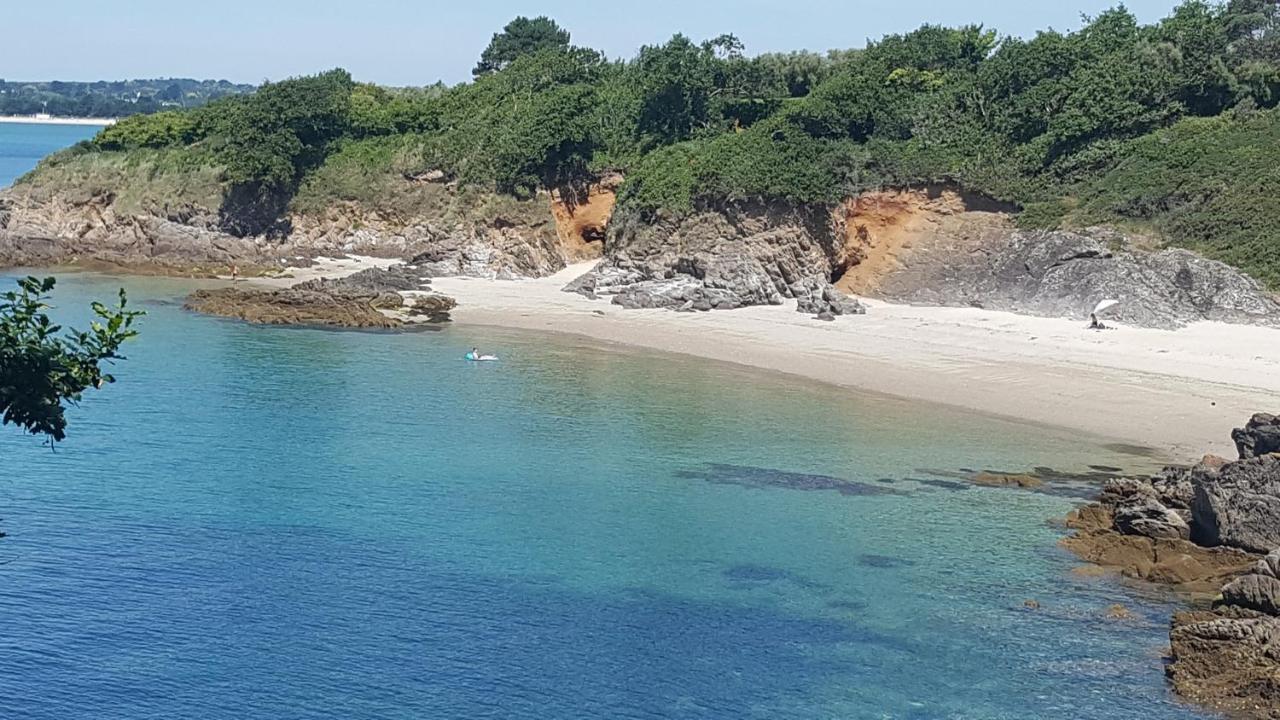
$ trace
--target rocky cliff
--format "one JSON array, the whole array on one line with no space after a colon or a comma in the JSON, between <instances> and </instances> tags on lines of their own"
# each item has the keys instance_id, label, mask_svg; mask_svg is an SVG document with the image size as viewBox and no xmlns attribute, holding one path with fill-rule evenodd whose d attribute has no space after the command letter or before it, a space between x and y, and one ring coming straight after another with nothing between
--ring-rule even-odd
<instances>
[{"instance_id":1,"label":"rocky cliff","mask_svg":"<svg viewBox=\"0 0 1280 720\"><path fill-rule=\"evenodd\" d=\"M797 298L800 311L836 315L863 312L861 305L835 290L829 281L847 265L841 225L828 209L777 204L707 210L681 218L646 222L635 215L620 213L611 224L605 246L606 258L594 269L565 289L591 296L609 295L615 304L633 308L657 307L692 310L731 309L752 305L778 305L788 298Z\"/></svg>"},{"instance_id":2,"label":"rocky cliff","mask_svg":"<svg viewBox=\"0 0 1280 720\"><path fill-rule=\"evenodd\" d=\"M1014 228L1010 207L950 188L932 187L867 194L847 201L839 211L844 214L848 248L846 256L855 259L836 286L858 294L912 304L972 306L1046 316L1085 319L1100 299L1120 300L1108 316L1129 325L1171 328L1202 320L1248 323L1280 321L1280 304L1255 281L1223 263L1207 260L1187 250L1158 249L1155 241L1100 228L1071 231L1024 231Z\"/></svg>"},{"instance_id":3,"label":"rocky cliff","mask_svg":"<svg viewBox=\"0 0 1280 720\"><path fill-rule=\"evenodd\" d=\"M358 254L414 260L429 275L470 275L484 277L544 276L564 268L567 263L600 256L604 224L612 207L614 179L607 179L576 198L548 192L527 200L459 188L437 173L403 177L375 204L337 201L320 208L289 208L268 231L246 235L236 231L245 224L237 221L213 169L178 171L142 160L89 157L47 167L14 187L0 191L0 266L94 264L150 271L203 274L240 266L243 271L305 262L313 257Z\"/></svg>"},{"instance_id":4,"label":"rocky cliff","mask_svg":"<svg viewBox=\"0 0 1280 720\"><path fill-rule=\"evenodd\" d=\"M795 297L802 312L859 312L856 296L919 304L980 307L1056 317L1084 318L1104 298L1121 301L1108 317L1130 325L1171 328L1202 320L1250 323L1280 323L1280 303L1253 280L1230 267L1183 250L1156 250L1151 242L1104 229L1047 232L1018 230L1013 223L1013 208L957 189L936 186L866 193L831 208L748 204L701 211L686 217L645 222L622 211L610 225L602 264L565 289L594 296L607 295L621 306L714 309L781 303Z\"/></svg>"},{"instance_id":5,"label":"rocky cliff","mask_svg":"<svg viewBox=\"0 0 1280 720\"><path fill-rule=\"evenodd\" d=\"M351 193L341 183L359 182L341 174L303 187L267 231L247 235L235 213L262 210L252 203L231 202L216 168L176 166L162 154L118 155L98 153L50 162L23 182L0 193L0 265L98 264L147 271L210 274L238 265L245 272L307 262L319 255L361 254L409 260L429 276L534 277L550 275L574 262L603 256L603 262L565 290L609 298L623 307L710 310L796 301L797 309L826 319L865 311L857 296L920 304L966 306L1083 319L1100 299L1121 301L1108 317L1132 325L1172 328L1200 320L1280 324L1280 303L1243 273L1187 251L1154 249L1152 242L1100 228L1075 232L1019 231L1012 222L1014 208L953 188L933 186L866 193L832 207L753 202L701 210L685 216L644 218L626 208L613 213L620 177L610 176L585 189L548 192L527 200L459 187L440 171L378 175L375 187Z\"/></svg>"}]
</instances>

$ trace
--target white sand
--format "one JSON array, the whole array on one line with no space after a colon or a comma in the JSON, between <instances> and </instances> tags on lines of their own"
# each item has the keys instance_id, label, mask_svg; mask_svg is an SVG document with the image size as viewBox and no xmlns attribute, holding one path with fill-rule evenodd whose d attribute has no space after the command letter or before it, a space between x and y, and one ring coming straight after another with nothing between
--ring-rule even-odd
<instances>
[{"instance_id":1,"label":"white sand","mask_svg":"<svg viewBox=\"0 0 1280 720\"><path fill-rule=\"evenodd\" d=\"M1233 456L1228 432L1256 411L1280 412L1280 330L1205 322L1177 331L1124 328L1089 332L1080 321L1033 317L975 309L901 306L868 300L869 314L823 322L794 311L794 305L696 313L657 310L624 310L603 300L592 301L559 288L591 267L589 262L539 280L493 281L463 278L435 278L433 288L458 299L455 322L580 334L601 340L741 364L798 375L841 386L938 403L1088 433L1116 442L1140 444L1189 460L1208 452Z\"/></svg>"}]
</instances>

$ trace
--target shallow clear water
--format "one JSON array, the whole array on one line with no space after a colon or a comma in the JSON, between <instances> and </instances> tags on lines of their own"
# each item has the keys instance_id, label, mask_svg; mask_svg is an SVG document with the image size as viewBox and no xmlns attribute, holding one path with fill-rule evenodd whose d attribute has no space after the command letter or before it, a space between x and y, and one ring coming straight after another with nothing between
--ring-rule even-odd
<instances>
[{"instance_id":1,"label":"shallow clear water","mask_svg":"<svg viewBox=\"0 0 1280 720\"><path fill-rule=\"evenodd\" d=\"M0 430L0 507L9 536L0 545L0 713L2 718L966 718L1192 718L1165 690L1160 657L1170 605L1136 597L1114 581L1076 577L1047 520L1065 514L1075 500L1046 494L947 485L923 470L1141 463L1077 438L965 414L868 397L682 358L640 354L572 339L472 328L402 335L262 328L186 314L175 304L185 288L178 282L67 275L60 281L58 301L74 319L83 303L124 281L150 313L114 385L73 412L71 438L54 452L9 428ZM460 357L472 344L503 356L499 363L465 363ZM1104 621L1105 607L1120 600L1135 612L1132 622Z\"/></svg>"},{"instance_id":2,"label":"shallow clear water","mask_svg":"<svg viewBox=\"0 0 1280 720\"><path fill-rule=\"evenodd\" d=\"M6 187L19 177L34 168L40 159L56 151L73 145L77 142L91 138L101 130L101 126L0 123L0 188Z\"/></svg>"}]
</instances>

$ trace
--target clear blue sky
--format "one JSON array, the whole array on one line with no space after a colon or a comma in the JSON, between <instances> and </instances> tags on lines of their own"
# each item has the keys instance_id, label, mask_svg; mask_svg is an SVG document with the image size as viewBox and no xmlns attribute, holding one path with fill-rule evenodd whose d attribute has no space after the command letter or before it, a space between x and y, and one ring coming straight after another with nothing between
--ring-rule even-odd
<instances>
[{"instance_id":1,"label":"clear blue sky","mask_svg":"<svg viewBox=\"0 0 1280 720\"><path fill-rule=\"evenodd\" d=\"M997 0L975 3L952 0L738 0L734 2L687 0L545 0L541 2L465 0L216 0L210 3L175 0L13 0L0 14L0 77L10 80L86 80L170 76L222 79L252 83L342 66L358 79L400 86L463 81L491 35L515 15L550 15L572 32L575 43L605 51L610 57L631 56L639 46L663 41L679 30L698 40L731 31L745 42L749 53L783 50L862 47L867 39L913 29L923 23L954 24L978 22L1005 35L1029 36L1039 29L1075 30L1081 13L1093 14L1119 3L1114 0ZM1175 0L1131 0L1125 4L1145 23L1167 16Z\"/></svg>"}]
</instances>

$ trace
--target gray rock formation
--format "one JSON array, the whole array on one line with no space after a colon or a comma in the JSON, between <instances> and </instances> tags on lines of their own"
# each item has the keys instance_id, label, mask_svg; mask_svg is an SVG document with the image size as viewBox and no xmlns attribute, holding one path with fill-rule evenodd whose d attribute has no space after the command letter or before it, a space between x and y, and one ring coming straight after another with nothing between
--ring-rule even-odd
<instances>
[{"instance_id":1,"label":"gray rock formation","mask_svg":"<svg viewBox=\"0 0 1280 720\"><path fill-rule=\"evenodd\" d=\"M90 188L70 187L62 180L34 181L0 191L0 266L94 264L180 273L210 274L238 264L244 272L304 263L315 257L355 254L404 259L411 258L428 274L491 277L544 276L563 269L583 248L566 248L558 234L550 196L545 194L527 201L474 192L468 193L444 184L406 180L384 207L374 208L339 202L320 211L288 213L266 233L235 235L215 197L174 201L147 195L162 189L149 189L143 179L111 177Z\"/></svg>"},{"instance_id":2,"label":"gray rock formation","mask_svg":"<svg viewBox=\"0 0 1280 720\"><path fill-rule=\"evenodd\" d=\"M194 267L265 264L274 262L271 243L251 238L238 238L219 231L216 211L194 206L126 214L118 211L114 193L81 193L71 189L61 196L19 187L0 190L0 266L46 266L89 261L117 266Z\"/></svg>"},{"instance_id":3,"label":"gray rock formation","mask_svg":"<svg viewBox=\"0 0 1280 720\"><path fill-rule=\"evenodd\" d=\"M1123 534L1144 536L1155 539L1160 538L1186 540L1190 538L1190 528L1186 520L1153 497L1131 499L1117 506L1113 511L1113 518L1116 529Z\"/></svg>"},{"instance_id":4,"label":"gray rock formation","mask_svg":"<svg viewBox=\"0 0 1280 720\"><path fill-rule=\"evenodd\" d=\"M1238 428L1233 431L1232 436L1241 459L1252 458L1271 453L1280 453L1280 417L1264 413L1254 414L1244 428Z\"/></svg>"},{"instance_id":5,"label":"gray rock formation","mask_svg":"<svg viewBox=\"0 0 1280 720\"><path fill-rule=\"evenodd\" d=\"M667 308L689 310L731 309L754 305L779 305L789 298L797 298L800 312L837 315L864 313L862 304L836 290L830 283L833 269L844 251L828 210L819 208L798 208L779 205L704 211L682 219L645 222L622 213L616 214L606 241L606 257L596 268L564 289L591 297L612 296L614 304L632 308Z\"/></svg>"},{"instance_id":6,"label":"gray rock formation","mask_svg":"<svg viewBox=\"0 0 1280 720\"><path fill-rule=\"evenodd\" d=\"M1217 470L1201 469L1192 473L1191 480L1194 491L1192 506L1192 537L1197 543L1208 546L1224 545L1263 554L1280 546L1280 455L1273 454L1226 464Z\"/></svg>"},{"instance_id":7,"label":"gray rock formation","mask_svg":"<svg viewBox=\"0 0 1280 720\"><path fill-rule=\"evenodd\" d=\"M396 264L385 268L371 268L338 278L321 278L297 284L294 288L358 294L367 294L394 293L410 291L420 291L429 288L430 278L420 267L410 264Z\"/></svg>"},{"instance_id":8,"label":"gray rock formation","mask_svg":"<svg viewBox=\"0 0 1280 720\"><path fill-rule=\"evenodd\" d=\"M917 248L904 256L901 267L881 278L877 294L889 300L912 303L978 307L1048 316L1084 319L1101 299L1117 299L1121 303L1106 316L1123 323L1148 327L1173 328L1201 320L1280 324L1280 305L1252 279L1229 266L1177 248L1153 252L1125 249L1128 239L1113 231L1094 229L1081 232L1045 231L1010 231L985 234L976 242L938 242L926 248Z\"/></svg>"},{"instance_id":9,"label":"gray rock formation","mask_svg":"<svg viewBox=\"0 0 1280 720\"><path fill-rule=\"evenodd\" d=\"M1275 616L1280 616L1280 548L1257 562L1253 569L1225 586L1222 592L1223 597L1222 602L1226 605L1245 608Z\"/></svg>"}]
</instances>

